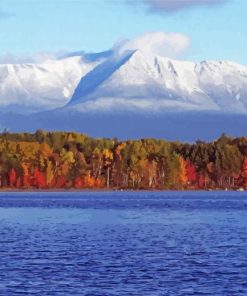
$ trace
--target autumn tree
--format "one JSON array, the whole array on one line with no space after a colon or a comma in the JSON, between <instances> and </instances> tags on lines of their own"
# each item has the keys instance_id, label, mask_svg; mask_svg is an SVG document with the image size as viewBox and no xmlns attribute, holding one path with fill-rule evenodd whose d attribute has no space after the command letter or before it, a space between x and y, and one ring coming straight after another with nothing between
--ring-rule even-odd
<instances>
[{"instance_id":1,"label":"autumn tree","mask_svg":"<svg viewBox=\"0 0 247 296\"><path fill-rule=\"evenodd\" d=\"M103 160L104 166L106 170L106 183L108 189L110 186L110 171L113 159L113 154L111 150L109 149L104 149L102 154L103 156Z\"/></svg>"},{"instance_id":2,"label":"autumn tree","mask_svg":"<svg viewBox=\"0 0 247 296\"><path fill-rule=\"evenodd\" d=\"M247 187L247 156L245 156L244 159L242 167L242 176L243 180L242 184L246 189Z\"/></svg>"}]
</instances>

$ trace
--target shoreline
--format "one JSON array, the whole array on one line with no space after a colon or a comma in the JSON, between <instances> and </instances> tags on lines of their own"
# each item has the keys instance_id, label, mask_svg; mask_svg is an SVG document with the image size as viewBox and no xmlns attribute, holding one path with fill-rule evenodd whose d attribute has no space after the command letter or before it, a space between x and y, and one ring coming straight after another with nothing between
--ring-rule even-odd
<instances>
[{"instance_id":1,"label":"shoreline","mask_svg":"<svg viewBox=\"0 0 247 296\"><path fill-rule=\"evenodd\" d=\"M104 193L109 192L133 192L131 193L138 192L247 192L247 190L243 189L244 188L232 189L226 189L228 190L222 189L189 189L187 190L183 189L179 190L169 189L160 189L162 190L152 189L114 189L108 188L110 189L66 189L68 190L60 189L62 190L56 189L37 189L29 190L31 189L26 190L20 189L22 190L4 189L5 190L0 189L0 194L3 193L85 193L89 192L91 193L96 192L100 192Z\"/></svg>"}]
</instances>

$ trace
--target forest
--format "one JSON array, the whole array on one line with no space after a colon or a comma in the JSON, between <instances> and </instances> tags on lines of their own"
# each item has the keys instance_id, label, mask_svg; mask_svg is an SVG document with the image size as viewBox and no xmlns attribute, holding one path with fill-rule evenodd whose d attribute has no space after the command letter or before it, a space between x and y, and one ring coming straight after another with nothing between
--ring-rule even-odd
<instances>
[{"instance_id":1,"label":"forest","mask_svg":"<svg viewBox=\"0 0 247 296\"><path fill-rule=\"evenodd\" d=\"M60 190L109 189L120 190L124 189L143 190L188 190L247 189L247 138L243 137L239 138L228 137L223 133L219 139L211 142L197 141L193 143L184 143L153 139L146 139L121 141L117 139L99 138L92 138L84 134L72 132L50 132L38 130L34 133L10 133L6 131L0 134L0 190Z\"/></svg>"}]
</instances>

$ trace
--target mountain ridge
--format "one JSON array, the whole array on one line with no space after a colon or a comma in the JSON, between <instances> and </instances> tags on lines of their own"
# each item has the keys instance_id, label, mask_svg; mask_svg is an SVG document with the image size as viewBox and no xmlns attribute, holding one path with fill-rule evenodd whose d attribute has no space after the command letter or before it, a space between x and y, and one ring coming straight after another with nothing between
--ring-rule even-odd
<instances>
[{"instance_id":1,"label":"mountain ridge","mask_svg":"<svg viewBox=\"0 0 247 296\"><path fill-rule=\"evenodd\" d=\"M83 53L45 62L41 64L0 65L0 130L21 131L35 131L36 129L77 131L87 133L93 136L105 137L131 138L146 137L167 138L173 140L178 139L192 141L198 138L212 140L224 132L230 135L241 136L247 135L246 125L247 119L247 67L228 61L203 61L199 63L187 61L181 61L148 53L139 49L131 51L123 52L114 51L88 56Z\"/></svg>"},{"instance_id":2,"label":"mountain ridge","mask_svg":"<svg viewBox=\"0 0 247 296\"><path fill-rule=\"evenodd\" d=\"M39 64L30 63L20 64L0 64L0 106L2 111L12 111L20 113L29 113L52 109L64 106L70 99L78 82L80 81L81 77L93 69L100 61L97 61L89 63L84 61L83 57L77 56L75 57L70 57L59 60L48 60Z\"/></svg>"},{"instance_id":3,"label":"mountain ridge","mask_svg":"<svg viewBox=\"0 0 247 296\"><path fill-rule=\"evenodd\" d=\"M135 100L142 99L136 109L136 111L146 105L152 106L152 102L159 101L159 105L158 109L164 112L177 107L181 106L180 110L194 110L238 112L247 112L247 68L241 65L227 61L205 61L198 63L186 61L179 61L159 56L145 56L140 50L136 50L126 62L112 72L108 79L101 82L90 92L84 93L79 91L81 85L85 84L85 78L91 75L90 73L82 78L76 89L76 98L77 104L83 103L87 101L95 102L95 108L100 101L105 100L105 104L112 102L118 104L121 100L125 100L126 106L130 106ZM83 109L82 106L78 106L78 111ZM88 105L83 104L88 112ZM90 84L93 81L86 81ZM120 103L122 111L123 106Z\"/></svg>"},{"instance_id":4,"label":"mountain ridge","mask_svg":"<svg viewBox=\"0 0 247 296\"><path fill-rule=\"evenodd\" d=\"M56 60L49 60L39 64L0 64L0 106L2 111L10 111L22 113L29 113L68 107L75 110L77 105L77 112L106 112L104 106L108 106L107 112L116 111L118 104L121 111L128 110L152 112L165 112L179 108L179 110L214 111L247 113L247 67L228 61L206 61L198 62L182 61L156 55L137 49L121 53L111 50L100 53L86 54L82 52L72 53Z\"/></svg>"}]
</instances>

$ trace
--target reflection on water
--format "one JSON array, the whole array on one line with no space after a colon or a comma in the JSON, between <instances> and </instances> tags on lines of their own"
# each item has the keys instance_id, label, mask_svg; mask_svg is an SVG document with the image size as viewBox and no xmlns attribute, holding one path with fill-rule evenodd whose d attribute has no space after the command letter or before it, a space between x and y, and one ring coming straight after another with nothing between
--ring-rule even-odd
<instances>
[{"instance_id":1,"label":"reflection on water","mask_svg":"<svg viewBox=\"0 0 247 296\"><path fill-rule=\"evenodd\" d=\"M148 295L247 295L247 208L247 194L238 192L219 193L209 192L194 193L184 192L127 192L91 193L0 193L0 295Z\"/></svg>"}]
</instances>

